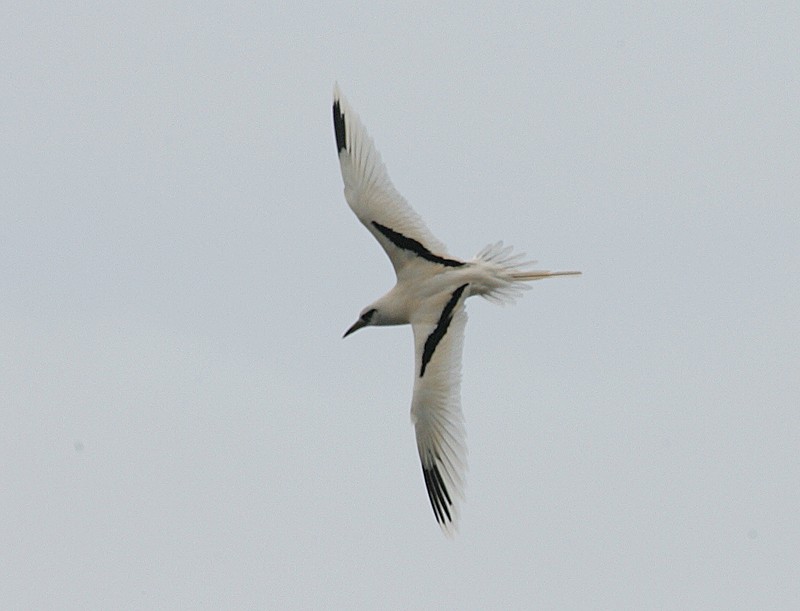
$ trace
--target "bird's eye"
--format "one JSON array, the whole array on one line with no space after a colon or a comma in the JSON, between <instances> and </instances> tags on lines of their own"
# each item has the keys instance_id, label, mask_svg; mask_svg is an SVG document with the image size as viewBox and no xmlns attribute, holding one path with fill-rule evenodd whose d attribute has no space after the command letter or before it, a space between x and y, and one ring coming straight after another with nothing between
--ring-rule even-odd
<instances>
[{"instance_id":1,"label":"bird's eye","mask_svg":"<svg viewBox=\"0 0 800 611\"><path fill-rule=\"evenodd\" d=\"M366 312L361 317L364 322L369 322L375 313L377 309L371 309Z\"/></svg>"}]
</instances>

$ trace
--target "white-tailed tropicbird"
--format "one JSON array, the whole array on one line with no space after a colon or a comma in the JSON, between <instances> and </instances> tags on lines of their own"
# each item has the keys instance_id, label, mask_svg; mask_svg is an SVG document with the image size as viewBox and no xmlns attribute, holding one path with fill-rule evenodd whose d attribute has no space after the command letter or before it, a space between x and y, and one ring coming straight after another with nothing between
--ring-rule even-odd
<instances>
[{"instance_id":1,"label":"white-tailed tropicbird","mask_svg":"<svg viewBox=\"0 0 800 611\"><path fill-rule=\"evenodd\" d=\"M528 287L525 282L553 276L579 274L580 272L555 272L530 270L523 254L511 254L513 248L500 242L485 247L473 259L466 261L448 255L445 247L426 227L421 219L392 185L380 156L359 119L335 86L333 100L333 122L346 199L351 209L385 250L395 270L397 283L388 293L361 311L359 318L345 333L344 337L366 326L412 324L415 344L415 374L411 411L425 483L435 517L445 533L452 534L457 528L459 498L463 501L466 464L465 430L460 405L460 371L464 329L467 318L464 304L468 297L478 295L496 302L510 302Z\"/></svg>"}]
</instances>

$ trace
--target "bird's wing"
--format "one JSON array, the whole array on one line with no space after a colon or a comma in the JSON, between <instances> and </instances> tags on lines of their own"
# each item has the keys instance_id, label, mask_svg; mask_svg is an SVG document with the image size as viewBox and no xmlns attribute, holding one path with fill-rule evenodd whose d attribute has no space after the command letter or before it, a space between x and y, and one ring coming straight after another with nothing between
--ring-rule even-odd
<instances>
[{"instance_id":1,"label":"bird's wing","mask_svg":"<svg viewBox=\"0 0 800 611\"><path fill-rule=\"evenodd\" d=\"M464 284L450 294L445 294L435 309L427 307L417 314L420 320L412 320L415 343L415 380L411 411L425 483L435 517L447 535L456 531L458 516L458 502L464 498L464 479L466 468L465 432L460 403L461 356L467 315L464 306L468 285Z\"/></svg>"},{"instance_id":2,"label":"bird's wing","mask_svg":"<svg viewBox=\"0 0 800 611\"><path fill-rule=\"evenodd\" d=\"M397 274L410 262L423 260L435 264L449 266L461 266L463 262L447 257L445 246L429 231L420 217L397 191L392 184L379 154L364 127L336 86L334 90L333 115L337 149L345 188L344 192L347 202L358 218L376 238L387 253Z\"/></svg>"}]
</instances>

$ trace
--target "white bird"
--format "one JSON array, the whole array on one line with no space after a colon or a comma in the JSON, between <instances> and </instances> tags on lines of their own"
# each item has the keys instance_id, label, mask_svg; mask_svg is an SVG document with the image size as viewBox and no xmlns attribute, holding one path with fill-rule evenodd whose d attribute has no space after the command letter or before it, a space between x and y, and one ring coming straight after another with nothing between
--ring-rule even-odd
<instances>
[{"instance_id":1,"label":"white bird","mask_svg":"<svg viewBox=\"0 0 800 611\"><path fill-rule=\"evenodd\" d=\"M415 345L415 373L411 413L426 487L435 517L445 533L452 536L457 527L459 511L458 501L463 500L466 465L465 431L460 404L461 352L466 321L465 300L475 294L499 303L511 301L527 288L526 282L553 276L579 274L580 272L531 271L522 254L511 254L512 247L504 247L502 242L489 245L467 261L450 256L442 242L435 238L417 214L394 188L379 154L359 119L339 92L337 84L333 97L333 122L346 199L351 209L385 250L395 270L397 283L389 292L361 311L359 318L345 333L345 337L366 326L412 324Z\"/></svg>"}]
</instances>

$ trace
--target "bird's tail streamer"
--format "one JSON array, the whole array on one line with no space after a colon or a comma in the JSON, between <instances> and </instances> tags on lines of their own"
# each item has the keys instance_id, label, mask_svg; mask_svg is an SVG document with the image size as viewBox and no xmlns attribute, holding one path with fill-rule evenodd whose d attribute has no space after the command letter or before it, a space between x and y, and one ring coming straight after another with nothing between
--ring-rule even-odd
<instances>
[{"instance_id":1,"label":"bird's tail streamer","mask_svg":"<svg viewBox=\"0 0 800 611\"><path fill-rule=\"evenodd\" d=\"M525 260L525 253L513 253L513 246L506 246L500 241L486 246L475 255L474 261L480 261L492 271L491 278L481 292L486 299L500 304L511 303L522 294L522 291L529 289L528 282L556 276L578 275L582 272L575 271L555 271L529 269L537 263L532 260Z\"/></svg>"}]
</instances>

